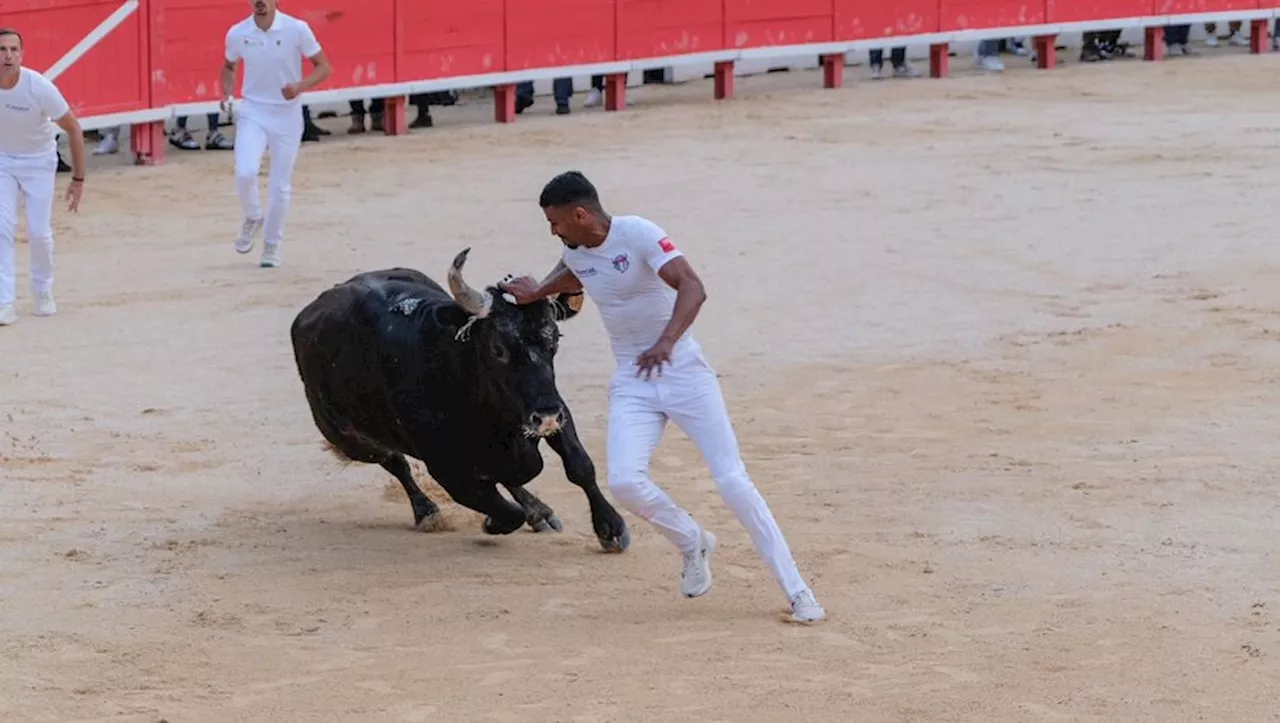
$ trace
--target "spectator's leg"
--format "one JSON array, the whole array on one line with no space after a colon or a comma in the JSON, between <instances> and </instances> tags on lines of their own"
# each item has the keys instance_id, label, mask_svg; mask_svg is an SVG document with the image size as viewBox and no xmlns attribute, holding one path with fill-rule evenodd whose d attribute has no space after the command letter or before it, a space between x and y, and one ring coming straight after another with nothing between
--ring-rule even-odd
<instances>
[{"instance_id":1,"label":"spectator's leg","mask_svg":"<svg viewBox=\"0 0 1280 723\"><path fill-rule=\"evenodd\" d=\"M553 80L553 93L556 104L556 113L559 115L569 114L571 111L569 103L573 92L572 78L557 78Z\"/></svg>"},{"instance_id":2,"label":"spectator's leg","mask_svg":"<svg viewBox=\"0 0 1280 723\"><path fill-rule=\"evenodd\" d=\"M516 84L515 111L519 115L522 111L534 104L534 87L532 81L524 81Z\"/></svg>"},{"instance_id":3,"label":"spectator's leg","mask_svg":"<svg viewBox=\"0 0 1280 723\"><path fill-rule=\"evenodd\" d=\"M234 150L234 143L221 132L219 125L219 112L211 112L206 115L207 127L207 131L205 148L212 150Z\"/></svg>"},{"instance_id":4,"label":"spectator's leg","mask_svg":"<svg viewBox=\"0 0 1280 723\"><path fill-rule=\"evenodd\" d=\"M120 126L101 129L101 139L92 154L96 156L114 154L118 152L118 139Z\"/></svg>"},{"instance_id":5,"label":"spectator's leg","mask_svg":"<svg viewBox=\"0 0 1280 723\"><path fill-rule=\"evenodd\" d=\"M883 49L877 48L869 51L869 69L871 77L878 80L883 78Z\"/></svg>"},{"instance_id":6,"label":"spectator's leg","mask_svg":"<svg viewBox=\"0 0 1280 723\"><path fill-rule=\"evenodd\" d=\"M431 101L438 96L432 93L422 93L410 95L410 102L416 109L417 113L415 118L410 124L410 128L430 128L434 125L430 110Z\"/></svg>"},{"instance_id":7,"label":"spectator's leg","mask_svg":"<svg viewBox=\"0 0 1280 723\"><path fill-rule=\"evenodd\" d=\"M348 134L358 134L366 132L365 119L366 113L363 100L349 100L350 119L351 123L348 129Z\"/></svg>"},{"instance_id":8,"label":"spectator's leg","mask_svg":"<svg viewBox=\"0 0 1280 723\"><path fill-rule=\"evenodd\" d=\"M370 101L369 107L370 117L370 131L377 132L385 132L386 128L385 124L386 102L386 98L375 98Z\"/></svg>"},{"instance_id":9,"label":"spectator's leg","mask_svg":"<svg viewBox=\"0 0 1280 723\"><path fill-rule=\"evenodd\" d=\"M998 56L999 40L985 40L978 43L975 52L979 67L984 70L996 72L1003 71L1004 67Z\"/></svg>"},{"instance_id":10,"label":"spectator's leg","mask_svg":"<svg viewBox=\"0 0 1280 723\"><path fill-rule=\"evenodd\" d=\"M605 85L605 76L602 74L592 76L590 81L591 85L587 98L584 104L585 107L592 107L598 105L603 102L603 97Z\"/></svg>"}]
</instances>

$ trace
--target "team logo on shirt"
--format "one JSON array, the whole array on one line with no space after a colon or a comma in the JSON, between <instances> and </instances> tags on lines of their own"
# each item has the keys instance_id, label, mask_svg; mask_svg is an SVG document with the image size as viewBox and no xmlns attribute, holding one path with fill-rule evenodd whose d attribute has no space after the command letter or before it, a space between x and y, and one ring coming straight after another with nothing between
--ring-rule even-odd
<instances>
[{"instance_id":1,"label":"team logo on shirt","mask_svg":"<svg viewBox=\"0 0 1280 723\"><path fill-rule=\"evenodd\" d=\"M675 245L668 238L664 238L659 241L659 245L664 253L673 253L676 249Z\"/></svg>"},{"instance_id":2,"label":"team logo on shirt","mask_svg":"<svg viewBox=\"0 0 1280 723\"><path fill-rule=\"evenodd\" d=\"M630 263L628 256L626 253L620 254L614 257L611 261L613 268L620 273L624 273L628 270Z\"/></svg>"}]
</instances>

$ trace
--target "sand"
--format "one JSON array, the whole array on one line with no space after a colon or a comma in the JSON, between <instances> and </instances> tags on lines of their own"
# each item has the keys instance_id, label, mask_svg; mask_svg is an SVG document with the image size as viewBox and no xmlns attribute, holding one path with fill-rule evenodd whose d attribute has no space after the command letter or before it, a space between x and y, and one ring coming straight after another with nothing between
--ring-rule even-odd
<instances>
[{"instance_id":1,"label":"sand","mask_svg":"<svg viewBox=\"0 0 1280 723\"><path fill-rule=\"evenodd\" d=\"M1268 721L1280 712L1280 599L1274 415L1280 354L1280 259L1274 246L1279 56L1221 52L1154 65L1132 59L1038 73L1016 58L1002 77L976 75L958 58L955 79L870 82L851 67L849 88L824 92L811 71L739 79L739 99L715 105L708 82L635 90L630 111L554 117L547 98L511 127L488 123L487 104L437 110L439 127L400 138L334 135L306 147L298 166L283 269L265 270L231 250L239 219L227 153L179 154L153 169L97 158L80 216L57 212L59 316L31 318L22 244L21 321L0 336L0 720L15 722L630 721ZM815 627L781 623L785 600L717 494L695 450L673 426L653 466L654 477L721 537L713 592L692 602L678 596L679 556L641 520L626 555L599 553L581 492L566 482L554 453L533 489L560 512L565 532L488 537L455 508L456 531L417 533L399 487L377 466L342 466L321 449L292 360L286 331L296 311L327 286L360 270L408 264L440 277L459 248L474 246L467 274L475 282L549 270L558 251L535 202L543 181L569 167L596 180L611 211L643 213L665 226L706 279L710 298L694 330L721 376L747 461L831 619ZM613 367L592 305L567 327L557 373L589 449L602 469L606 381Z\"/></svg>"}]
</instances>

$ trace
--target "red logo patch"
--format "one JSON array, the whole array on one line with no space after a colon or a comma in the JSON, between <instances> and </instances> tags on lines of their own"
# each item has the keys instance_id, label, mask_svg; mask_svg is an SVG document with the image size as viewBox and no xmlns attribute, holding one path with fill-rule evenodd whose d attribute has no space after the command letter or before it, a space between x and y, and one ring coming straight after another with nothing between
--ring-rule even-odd
<instances>
[{"instance_id":1,"label":"red logo patch","mask_svg":"<svg viewBox=\"0 0 1280 723\"><path fill-rule=\"evenodd\" d=\"M673 253L676 249L675 245L668 238L664 238L659 241L659 245L664 253Z\"/></svg>"}]
</instances>

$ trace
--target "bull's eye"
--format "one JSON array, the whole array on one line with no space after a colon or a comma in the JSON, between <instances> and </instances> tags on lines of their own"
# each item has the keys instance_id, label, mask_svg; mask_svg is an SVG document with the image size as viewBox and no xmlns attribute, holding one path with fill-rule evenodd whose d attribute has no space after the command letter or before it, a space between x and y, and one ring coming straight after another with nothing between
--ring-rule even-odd
<instances>
[{"instance_id":1,"label":"bull's eye","mask_svg":"<svg viewBox=\"0 0 1280 723\"><path fill-rule=\"evenodd\" d=\"M491 352L495 359L500 362L505 363L509 360L509 356L506 347L499 342L495 341L491 343Z\"/></svg>"}]
</instances>

